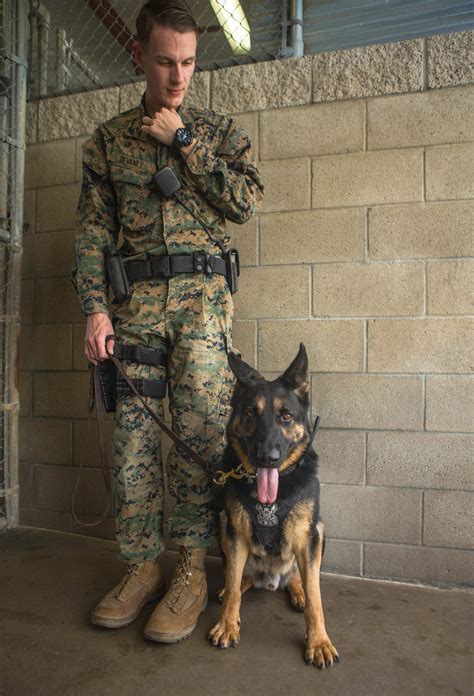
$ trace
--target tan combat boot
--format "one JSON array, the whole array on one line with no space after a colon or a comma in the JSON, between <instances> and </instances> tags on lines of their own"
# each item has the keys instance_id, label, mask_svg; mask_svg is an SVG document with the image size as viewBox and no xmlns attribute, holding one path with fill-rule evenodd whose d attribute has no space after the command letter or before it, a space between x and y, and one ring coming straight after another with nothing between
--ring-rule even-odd
<instances>
[{"instance_id":1,"label":"tan combat boot","mask_svg":"<svg viewBox=\"0 0 474 696\"><path fill-rule=\"evenodd\" d=\"M204 564L207 549L196 549L182 548L176 564L175 571L167 594L154 611L145 627L144 637L154 641L168 643L177 642L189 636L195 628L200 614L205 608L207 604L207 585Z\"/></svg>"},{"instance_id":2,"label":"tan combat boot","mask_svg":"<svg viewBox=\"0 0 474 696\"><path fill-rule=\"evenodd\" d=\"M99 603L91 614L91 620L93 624L110 628L119 628L130 624L137 616L146 603L161 598L166 590L163 574L157 560L147 560L129 565L127 573L118 585L113 588Z\"/></svg>"}]
</instances>

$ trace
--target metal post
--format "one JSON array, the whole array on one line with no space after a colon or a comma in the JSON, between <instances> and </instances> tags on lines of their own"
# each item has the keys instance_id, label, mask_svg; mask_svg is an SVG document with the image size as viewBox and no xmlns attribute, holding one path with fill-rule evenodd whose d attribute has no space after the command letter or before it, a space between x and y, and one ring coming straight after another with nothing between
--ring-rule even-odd
<instances>
[{"instance_id":1,"label":"metal post","mask_svg":"<svg viewBox=\"0 0 474 696\"><path fill-rule=\"evenodd\" d=\"M303 31L303 0L291 0L291 15L290 38L290 46L293 48L293 57L302 57L304 54Z\"/></svg>"},{"instance_id":2,"label":"metal post","mask_svg":"<svg viewBox=\"0 0 474 696\"><path fill-rule=\"evenodd\" d=\"M18 435L19 417L19 354L21 267L23 223L23 203L27 70L28 0L11 0L11 47L8 57L10 64L11 83L9 105L11 115L9 119L10 133L5 133L5 138L9 145L9 181L7 205L8 211L9 240L2 255L6 263L4 274L6 285L4 290L3 327L5 352L2 377L3 391L0 407L3 423L2 433L3 443L4 477L2 495L5 499L6 519L6 528L16 527L19 522L19 439Z\"/></svg>"}]
</instances>

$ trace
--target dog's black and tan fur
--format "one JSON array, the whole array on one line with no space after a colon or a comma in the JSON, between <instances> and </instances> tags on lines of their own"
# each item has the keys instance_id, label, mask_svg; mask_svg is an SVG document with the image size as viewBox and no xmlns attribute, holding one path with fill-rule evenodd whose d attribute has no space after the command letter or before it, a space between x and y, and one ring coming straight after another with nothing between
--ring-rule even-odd
<instances>
[{"instance_id":1,"label":"dog's black and tan fur","mask_svg":"<svg viewBox=\"0 0 474 696\"><path fill-rule=\"evenodd\" d=\"M275 381L267 381L256 371L233 354L229 354L229 363L237 379L237 383L232 402L232 413L227 430L228 444L224 458L225 469L229 471L241 465L250 476L259 475L258 486L255 478L228 479L225 490L227 523L221 534L221 545L227 568L222 611L219 621L210 631L209 638L213 645L223 648L239 643L241 595L252 586L270 589L286 588L294 608L305 612L306 630L305 660L321 668L332 665L339 657L326 632L320 590L320 569L324 543L324 530L319 518L319 484L317 476L317 456L310 444L310 433L308 419L309 395L308 363L305 348L301 343L298 355L285 372Z\"/></svg>"}]
</instances>

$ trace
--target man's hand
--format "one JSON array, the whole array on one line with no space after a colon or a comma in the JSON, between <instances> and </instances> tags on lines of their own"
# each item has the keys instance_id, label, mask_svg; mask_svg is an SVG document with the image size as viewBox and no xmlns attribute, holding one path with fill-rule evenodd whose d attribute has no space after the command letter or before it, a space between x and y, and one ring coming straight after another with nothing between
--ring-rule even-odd
<instances>
[{"instance_id":1,"label":"man's hand","mask_svg":"<svg viewBox=\"0 0 474 696\"><path fill-rule=\"evenodd\" d=\"M108 335L114 334L113 326L108 315L104 313L95 313L87 316L87 324L85 342L85 354L89 361L95 365L108 358L105 345L105 340ZM109 341L109 350L111 350L113 343Z\"/></svg>"},{"instance_id":2,"label":"man's hand","mask_svg":"<svg viewBox=\"0 0 474 696\"><path fill-rule=\"evenodd\" d=\"M181 118L175 109L169 109L163 106L159 111L155 113L153 119L147 116L143 117L143 124L141 130L150 135L162 143L171 146L177 129L185 127Z\"/></svg>"}]
</instances>

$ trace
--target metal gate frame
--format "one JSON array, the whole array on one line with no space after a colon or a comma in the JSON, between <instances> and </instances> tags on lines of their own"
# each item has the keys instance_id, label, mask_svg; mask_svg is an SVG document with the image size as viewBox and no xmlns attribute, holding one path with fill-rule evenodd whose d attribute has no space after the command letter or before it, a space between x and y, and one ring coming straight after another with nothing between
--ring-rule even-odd
<instances>
[{"instance_id":1,"label":"metal gate frame","mask_svg":"<svg viewBox=\"0 0 474 696\"><path fill-rule=\"evenodd\" d=\"M28 0L0 0L0 212L0 529L10 529L19 525L19 377L20 300L23 223L23 204L26 114L28 11Z\"/></svg>"}]
</instances>

